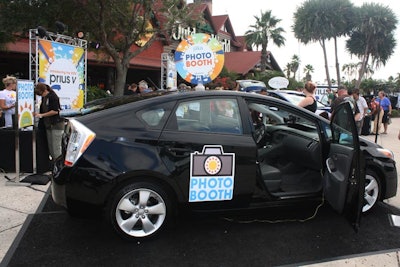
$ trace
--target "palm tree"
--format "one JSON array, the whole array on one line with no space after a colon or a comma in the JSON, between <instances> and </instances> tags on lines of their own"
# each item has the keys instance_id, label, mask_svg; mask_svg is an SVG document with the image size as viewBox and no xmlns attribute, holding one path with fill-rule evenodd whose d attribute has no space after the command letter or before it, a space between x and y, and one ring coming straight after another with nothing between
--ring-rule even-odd
<instances>
[{"instance_id":1,"label":"palm tree","mask_svg":"<svg viewBox=\"0 0 400 267\"><path fill-rule=\"evenodd\" d=\"M291 70L293 74L293 79L295 79L296 73L297 72L300 65L300 59L298 55L293 55L292 58L292 60L290 64L291 66Z\"/></svg>"},{"instance_id":2,"label":"palm tree","mask_svg":"<svg viewBox=\"0 0 400 267\"><path fill-rule=\"evenodd\" d=\"M257 50L260 45L261 47L261 72L265 71L266 67L267 59L267 49L269 41L272 40L273 43L279 47L285 44L285 39L281 34L285 32L283 28L277 26L281 19L278 19L271 14L271 10L264 13L261 10L261 17L254 16L256 23L249 26L251 30L246 31L245 35L246 43L251 46L256 46Z\"/></svg>"},{"instance_id":3,"label":"palm tree","mask_svg":"<svg viewBox=\"0 0 400 267\"><path fill-rule=\"evenodd\" d=\"M324 0L309 0L297 9L294 15L294 21L293 30L297 39L302 43L307 44L310 42L319 42L323 50L326 75L326 79L331 87L331 81L328 66L329 66L327 57L326 46L326 41L333 38L335 42L335 52L338 81L340 81L340 70L338 60L337 52L336 37L348 35L352 27L353 5L347 0L332 0L328 1Z\"/></svg>"},{"instance_id":4,"label":"palm tree","mask_svg":"<svg viewBox=\"0 0 400 267\"><path fill-rule=\"evenodd\" d=\"M314 69L312 65L311 64L307 64L304 68L304 70L303 70L306 75L306 81L311 81L312 79L311 73L315 72L314 71Z\"/></svg>"},{"instance_id":5,"label":"palm tree","mask_svg":"<svg viewBox=\"0 0 400 267\"><path fill-rule=\"evenodd\" d=\"M397 73L397 75L394 79L395 83L397 88L400 88L400 73Z\"/></svg>"},{"instance_id":6,"label":"palm tree","mask_svg":"<svg viewBox=\"0 0 400 267\"><path fill-rule=\"evenodd\" d=\"M342 71L346 74L348 78L348 82L349 82L354 79L358 69L359 63L347 63L342 66Z\"/></svg>"},{"instance_id":7,"label":"palm tree","mask_svg":"<svg viewBox=\"0 0 400 267\"><path fill-rule=\"evenodd\" d=\"M374 3L368 3L361 6L358 11L358 24L350 38L346 43L347 50L352 54L361 58L361 66L359 70L359 76L355 87L359 87L362 79L366 71L369 60L371 59L373 67L378 67L382 64L385 65L387 61L393 53L396 45L396 41L394 36L394 32L398 21L395 14L389 7Z\"/></svg>"},{"instance_id":8,"label":"palm tree","mask_svg":"<svg viewBox=\"0 0 400 267\"><path fill-rule=\"evenodd\" d=\"M368 80L369 77L370 79L371 77L375 72L371 65L369 64L368 63L365 67L365 76Z\"/></svg>"},{"instance_id":9,"label":"palm tree","mask_svg":"<svg viewBox=\"0 0 400 267\"><path fill-rule=\"evenodd\" d=\"M286 71L286 77L289 78L290 78L292 68L291 63L287 63L285 68L284 71L285 73Z\"/></svg>"}]
</instances>

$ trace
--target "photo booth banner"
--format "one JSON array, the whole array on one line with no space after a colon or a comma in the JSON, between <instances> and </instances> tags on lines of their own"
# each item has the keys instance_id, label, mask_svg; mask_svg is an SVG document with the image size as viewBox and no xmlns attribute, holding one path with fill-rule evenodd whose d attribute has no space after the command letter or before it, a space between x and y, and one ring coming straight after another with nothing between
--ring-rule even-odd
<instances>
[{"instance_id":1,"label":"photo booth banner","mask_svg":"<svg viewBox=\"0 0 400 267\"><path fill-rule=\"evenodd\" d=\"M29 80L17 80L17 89L18 109L17 107L18 113L18 128L24 128L29 126L33 126L34 121L33 117L34 105L34 82Z\"/></svg>"},{"instance_id":2,"label":"photo booth banner","mask_svg":"<svg viewBox=\"0 0 400 267\"><path fill-rule=\"evenodd\" d=\"M62 43L45 40L39 40L38 48L39 54L39 81L47 84L56 92L60 99L61 108L64 109L79 108L83 107L84 100L85 68L85 52L83 48Z\"/></svg>"},{"instance_id":3,"label":"photo booth banner","mask_svg":"<svg viewBox=\"0 0 400 267\"><path fill-rule=\"evenodd\" d=\"M216 39L207 34L200 33L189 36L180 42L175 52L174 56L176 67L180 76L188 82L195 84L207 84L217 77L221 71L224 65L224 52L221 43Z\"/></svg>"}]
</instances>

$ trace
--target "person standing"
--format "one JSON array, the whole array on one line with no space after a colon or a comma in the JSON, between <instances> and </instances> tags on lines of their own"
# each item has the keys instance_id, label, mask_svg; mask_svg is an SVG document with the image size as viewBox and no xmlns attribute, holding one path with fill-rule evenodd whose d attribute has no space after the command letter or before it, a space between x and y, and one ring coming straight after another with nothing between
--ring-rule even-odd
<instances>
[{"instance_id":1,"label":"person standing","mask_svg":"<svg viewBox=\"0 0 400 267\"><path fill-rule=\"evenodd\" d=\"M374 123L373 124L373 129L371 133L375 135L379 133L380 128L383 115L383 110L382 108L376 100L376 99L374 96L371 100L370 105L371 112L372 116L371 116Z\"/></svg>"},{"instance_id":2,"label":"person standing","mask_svg":"<svg viewBox=\"0 0 400 267\"><path fill-rule=\"evenodd\" d=\"M338 95L333 102L331 106L331 111L332 115L334 114L337 108L342 102L346 101L350 101L352 105L351 104L355 122L356 121L358 121L360 116L360 112L357 105L354 100L354 99L350 97L348 90L344 85L340 85L338 88L337 93Z\"/></svg>"},{"instance_id":3,"label":"person standing","mask_svg":"<svg viewBox=\"0 0 400 267\"><path fill-rule=\"evenodd\" d=\"M317 109L317 104L315 96L316 85L313 82L309 81L305 84L303 92L305 96L305 98L301 100L298 104L299 107L302 107L312 112L315 112Z\"/></svg>"},{"instance_id":4,"label":"person standing","mask_svg":"<svg viewBox=\"0 0 400 267\"><path fill-rule=\"evenodd\" d=\"M363 125L365 116L368 114L368 105L364 97L359 95L361 94L360 93L358 88L357 88L352 91L352 96L358 107L360 114L360 115L357 121L356 122L358 133L360 136Z\"/></svg>"},{"instance_id":5,"label":"person standing","mask_svg":"<svg viewBox=\"0 0 400 267\"><path fill-rule=\"evenodd\" d=\"M136 83L132 83L132 84L128 86L128 90L127 95L135 95L139 92L137 92L138 87Z\"/></svg>"},{"instance_id":6,"label":"person standing","mask_svg":"<svg viewBox=\"0 0 400 267\"><path fill-rule=\"evenodd\" d=\"M4 83L5 89L1 91L0 92L0 108L2 111L4 115L4 121L5 119L4 127L8 128L12 128L13 126L13 122L15 113L16 93L17 80L15 77L7 75L3 80L3 85Z\"/></svg>"},{"instance_id":7,"label":"person standing","mask_svg":"<svg viewBox=\"0 0 400 267\"><path fill-rule=\"evenodd\" d=\"M326 92L327 94L327 98L329 106L331 106L331 105L333 102L335 98L335 95L331 88L327 88Z\"/></svg>"},{"instance_id":8,"label":"person standing","mask_svg":"<svg viewBox=\"0 0 400 267\"><path fill-rule=\"evenodd\" d=\"M390 117L392 110L391 102L390 101L385 95L384 91L379 91L378 96L377 102L378 102L384 113L383 114L382 121L384 128L384 132L381 133L383 134L387 134L387 129L389 122Z\"/></svg>"},{"instance_id":9,"label":"person standing","mask_svg":"<svg viewBox=\"0 0 400 267\"><path fill-rule=\"evenodd\" d=\"M151 93L152 91L152 90L148 88L148 85L146 81L143 80L139 82L138 85L139 93L142 94Z\"/></svg>"},{"instance_id":10,"label":"person standing","mask_svg":"<svg viewBox=\"0 0 400 267\"><path fill-rule=\"evenodd\" d=\"M38 126L39 130L45 130L48 143L48 147L50 155L53 161L62 154L61 144L62 140L62 136L64 131L64 120L59 116L59 112L61 109L60 105L59 98L55 92L51 89L49 85L42 83L38 83L35 88L35 94L36 94L42 97L40 107L40 112L34 114L39 120Z\"/></svg>"}]
</instances>

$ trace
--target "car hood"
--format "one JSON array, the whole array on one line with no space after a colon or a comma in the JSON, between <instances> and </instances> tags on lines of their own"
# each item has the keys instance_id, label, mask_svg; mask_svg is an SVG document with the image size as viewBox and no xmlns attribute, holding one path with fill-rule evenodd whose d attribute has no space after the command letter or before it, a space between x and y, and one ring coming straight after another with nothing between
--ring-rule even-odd
<instances>
[{"instance_id":1,"label":"car hood","mask_svg":"<svg viewBox=\"0 0 400 267\"><path fill-rule=\"evenodd\" d=\"M384 158L389 159L389 158L384 156L379 150L380 149L384 149L386 148L384 148L378 144L375 143L360 136L359 141L360 139L360 148L365 152L366 152L372 156L378 158ZM386 150L392 151L388 149L387 149Z\"/></svg>"}]
</instances>

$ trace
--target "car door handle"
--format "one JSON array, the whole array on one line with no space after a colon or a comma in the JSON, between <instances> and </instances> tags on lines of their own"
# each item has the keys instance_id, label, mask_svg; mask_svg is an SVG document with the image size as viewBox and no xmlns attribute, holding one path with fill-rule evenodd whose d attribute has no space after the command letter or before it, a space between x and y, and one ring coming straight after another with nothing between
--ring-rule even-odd
<instances>
[{"instance_id":1,"label":"car door handle","mask_svg":"<svg viewBox=\"0 0 400 267\"><path fill-rule=\"evenodd\" d=\"M331 174L336 171L336 169L333 159L329 158L327 158L326 162L326 166L330 174L331 172Z\"/></svg>"}]
</instances>

